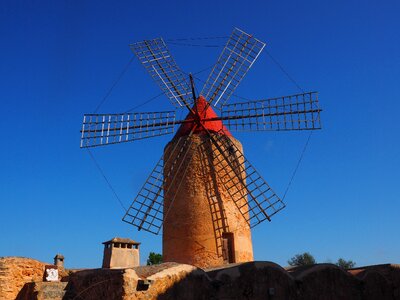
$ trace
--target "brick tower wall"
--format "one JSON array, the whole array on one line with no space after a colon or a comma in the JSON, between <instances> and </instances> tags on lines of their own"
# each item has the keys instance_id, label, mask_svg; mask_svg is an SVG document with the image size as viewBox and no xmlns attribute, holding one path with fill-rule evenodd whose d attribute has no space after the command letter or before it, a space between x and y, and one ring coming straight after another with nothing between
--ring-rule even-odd
<instances>
[{"instance_id":1,"label":"brick tower wall","mask_svg":"<svg viewBox=\"0 0 400 300\"><path fill-rule=\"evenodd\" d=\"M229 177L237 177L224 159L219 165L215 156L219 153L206 135L195 134L187 140L191 146L183 146L183 140L188 137L174 138L166 147L164 151L165 164L164 173L166 180L164 187L164 213L163 236L163 260L189 264L204 268L221 265L229 262L223 250L223 240L224 232L232 233L233 239L234 262L245 262L253 260L253 254L250 227L236 206L246 205L245 200L236 200L240 197L238 192L235 201L230 197L221 180L221 168L228 168ZM242 144L233 137L229 136L234 145L242 152ZM243 161L236 161L236 166L242 165ZM187 147L189 151L179 152ZM231 190L231 195L235 191ZM243 171L241 172L244 179Z\"/></svg>"}]
</instances>

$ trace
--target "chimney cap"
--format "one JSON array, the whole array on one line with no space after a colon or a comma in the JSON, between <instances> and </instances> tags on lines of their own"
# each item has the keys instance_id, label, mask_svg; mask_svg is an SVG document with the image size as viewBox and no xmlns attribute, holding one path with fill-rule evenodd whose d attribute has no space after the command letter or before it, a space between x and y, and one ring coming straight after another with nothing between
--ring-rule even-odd
<instances>
[{"instance_id":1,"label":"chimney cap","mask_svg":"<svg viewBox=\"0 0 400 300\"><path fill-rule=\"evenodd\" d=\"M102 244L106 245L108 244L117 243L121 243L135 245L140 245L140 243L128 238L125 238L115 237L110 240L103 242Z\"/></svg>"}]
</instances>

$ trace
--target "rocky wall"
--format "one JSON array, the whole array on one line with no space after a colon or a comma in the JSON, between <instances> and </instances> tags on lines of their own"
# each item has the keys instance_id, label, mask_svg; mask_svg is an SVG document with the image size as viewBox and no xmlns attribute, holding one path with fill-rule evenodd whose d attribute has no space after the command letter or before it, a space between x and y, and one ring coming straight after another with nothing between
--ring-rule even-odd
<instances>
[{"instance_id":1,"label":"rocky wall","mask_svg":"<svg viewBox=\"0 0 400 300\"><path fill-rule=\"evenodd\" d=\"M20 257L0 257L0 299L15 299L20 291L26 283L36 281L43 281L44 267L47 264L33 259Z\"/></svg>"},{"instance_id":2,"label":"rocky wall","mask_svg":"<svg viewBox=\"0 0 400 300\"><path fill-rule=\"evenodd\" d=\"M211 269L203 270L193 266L175 263L165 263L153 266L144 266L127 269L101 269L83 270L70 274L68 283L64 282L56 282L52 283L40 282L27 283L19 294L18 300L60 300L81 299L92 300L105 299L109 300L164 299L206 300L213 299L261 299L265 300L284 299L296 300L311 299L338 300L342 299L379 300L393 300L400 299L398 292L400 287L400 268L390 264L366 267L355 270L346 271L331 264L323 264L294 268L287 270L272 262L249 262L238 264L232 264ZM16 299L8 294L0 299ZM13 290L18 293L16 285ZM10 280L9 284L16 281Z\"/></svg>"},{"instance_id":3,"label":"rocky wall","mask_svg":"<svg viewBox=\"0 0 400 300\"><path fill-rule=\"evenodd\" d=\"M119 273L113 273L119 278L114 280L122 285L116 289L115 285L113 290L119 292L112 295L108 293L106 298L98 298L105 296L99 291L103 288L100 280L98 285L92 280L90 289L97 290L97 294L86 293L85 299L131 299L181 299L190 300L199 299L203 300L214 299L249 299L253 300L296 299L316 299L333 300L348 299L373 300L400 299L396 292L400 285L398 278L400 270L388 265L379 269L372 268L356 276L331 264L323 264L292 269L288 271L273 262L250 262L246 263L226 265L218 268L203 270L192 266L173 263L166 263L156 266L146 266L123 270ZM80 290L87 290L89 286L81 285ZM111 286L104 286L104 290L109 290ZM80 283L88 282L79 278Z\"/></svg>"}]
</instances>

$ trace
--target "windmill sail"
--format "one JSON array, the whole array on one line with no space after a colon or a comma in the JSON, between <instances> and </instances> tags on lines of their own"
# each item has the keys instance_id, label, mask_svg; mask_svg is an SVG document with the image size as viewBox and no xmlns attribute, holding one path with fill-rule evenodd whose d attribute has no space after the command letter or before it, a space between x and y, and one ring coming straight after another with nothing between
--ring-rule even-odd
<instances>
[{"instance_id":1,"label":"windmill sail","mask_svg":"<svg viewBox=\"0 0 400 300\"><path fill-rule=\"evenodd\" d=\"M141 139L169 134L174 132L175 118L175 111L165 111L163 112L129 113L113 114L85 114L83 121L81 133L81 148L100 146L110 144L126 142Z\"/></svg>"},{"instance_id":2,"label":"windmill sail","mask_svg":"<svg viewBox=\"0 0 400 300\"><path fill-rule=\"evenodd\" d=\"M144 230L158 235L162 227L163 221L168 217L168 207L164 207L164 196L169 194L169 198L173 201L182 181L180 178L186 174L190 154L195 146L189 136L179 138L174 148L167 157L162 156L141 189L124 216L123 221L135 226L140 230ZM166 186L171 187L175 187L175 189L165 189Z\"/></svg>"},{"instance_id":3,"label":"windmill sail","mask_svg":"<svg viewBox=\"0 0 400 300\"><path fill-rule=\"evenodd\" d=\"M131 49L149 73L173 104L178 107L187 106L193 102L191 88L186 74L182 72L172 57L163 39L158 38L151 40L147 40L135 43L130 45Z\"/></svg>"},{"instance_id":4,"label":"windmill sail","mask_svg":"<svg viewBox=\"0 0 400 300\"><path fill-rule=\"evenodd\" d=\"M221 111L221 118L229 129L235 131L274 131L297 130L312 130L321 128L320 117L320 111L317 92L308 92L305 93L269 99L239 103L235 103L222 106Z\"/></svg>"},{"instance_id":5,"label":"windmill sail","mask_svg":"<svg viewBox=\"0 0 400 300\"><path fill-rule=\"evenodd\" d=\"M231 104L226 104L265 46L262 42L239 29L235 28L212 70L197 100L193 100L195 83L178 67L162 38L138 42L130 45L132 51L175 107L186 107L190 112L185 120L176 120L175 111L139 113L101 114L88 114L84 116L81 133L81 148L125 142L173 133L176 125L181 124L176 135L164 150L164 155L159 160L123 217L123 221L157 235L163 229L165 257L181 259L181 251L176 251L176 241L182 241L179 246L190 253L201 246L202 251L194 253L204 261L235 262L236 251L243 261L252 259L250 228L268 220L286 206L242 153L240 142L234 140L225 125L231 130L241 131L290 130L312 130L321 128L317 92L312 92L270 99ZM221 117L212 111L211 104L221 109ZM234 234L239 234L239 243L233 243Z\"/></svg>"},{"instance_id":6,"label":"windmill sail","mask_svg":"<svg viewBox=\"0 0 400 300\"><path fill-rule=\"evenodd\" d=\"M227 136L223 134L210 135L210 139L214 146L214 156L215 172L219 175L224 186L231 198L235 203L239 211L248 223L251 228L266 220L270 220L270 218L285 207L284 203L275 193L267 183L245 157L243 154Z\"/></svg>"},{"instance_id":7,"label":"windmill sail","mask_svg":"<svg viewBox=\"0 0 400 300\"><path fill-rule=\"evenodd\" d=\"M163 218L163 160L162 156L148 178L124 216L122 220L135 226L140 230L142 229L155 234L158 234L162 226Z\"/></svg>"},{"instance_id":8,"label":"windmill sail","mask_svg":"<svg viewBox=\"0 0 400 300\"><path fill-rule=\"evenodd\" d=\"M232 33L216 64L210 74L201 92L202 95L211 103L215 106L224 104L230 97L253 64L263 49L265 44L239 29L235 28Z\"/></svg>"}]
</instances>

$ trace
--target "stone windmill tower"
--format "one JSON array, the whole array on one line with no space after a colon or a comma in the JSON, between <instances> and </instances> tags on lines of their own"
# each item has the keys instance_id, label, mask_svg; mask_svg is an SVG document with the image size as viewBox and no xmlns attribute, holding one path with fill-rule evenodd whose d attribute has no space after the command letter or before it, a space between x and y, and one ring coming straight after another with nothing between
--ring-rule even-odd
<instances>
[{"instance_id":1,"label":"stone windmill tower","mask_svg":"<svg viewBox=\"0 0 400 300\"><path fill-rule=\"evenodd\" d=\"M226 103L259 55L266 44L246 33L235 28L209 76L199 96L195 95L194 81L192 76L183 72L174 61L164 41L160 38L139 42L131 45L132 50L169 99L178 109L185 108L190 112L184 120L176 120L176 111L142 113L102 114L85 114L82 127L81 147L92 147L147 138L174 133L175 127L179 126L173 138L166 146L163 154L124 216L123 220L143 230L156 234L163 232L163 260L192 264L203 268L228 263L249 261L253 260L251 228L270 218L286 206L244 156L241 143L231 135L230 131L304 130L320 129L320 112L316 91L277 98L230 104ZM219 116L213 109L219 109Z\"/></svg>"}]
</instances>

